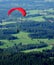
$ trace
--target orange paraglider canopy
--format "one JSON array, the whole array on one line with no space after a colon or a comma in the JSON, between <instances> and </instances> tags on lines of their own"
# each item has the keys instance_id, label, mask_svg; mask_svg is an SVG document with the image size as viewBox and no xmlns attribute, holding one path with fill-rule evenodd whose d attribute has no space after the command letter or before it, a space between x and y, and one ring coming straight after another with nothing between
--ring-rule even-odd
<instances>
[{"instance_id":1,"label":"orange paraglider canopy","mask_svg":"<svg viewBox=\"0 0 54 65\"><path fill-rule=\"evenodd\" d=\"M25 9L24 9L20 7L16 8L13 8L8 11L8 15L10 15L13 11L17 10L22 13L22 16L26 16L26 12Z\"/></svg>"}]
</instances>

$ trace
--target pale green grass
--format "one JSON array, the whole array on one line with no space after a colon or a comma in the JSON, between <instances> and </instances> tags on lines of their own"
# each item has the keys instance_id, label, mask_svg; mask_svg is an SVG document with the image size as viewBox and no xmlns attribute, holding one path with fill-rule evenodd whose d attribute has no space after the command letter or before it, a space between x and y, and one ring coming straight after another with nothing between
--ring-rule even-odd
<instances>
[{"instance_id":1,"label":"pale green grass","mask_svg":"<svg viewBox=\"0 0 54 65\"><path fill-rule=\"evenodd\" d=\"M44 16L40 16L36 17L31 17L27 19L30 20L41 22L44 22L46 20L42 17Z\"/></svg>"},{"instance_id":2,"label":"pale green grass","mask_svg":"<svg viewBox=\"0 0 54 65\"><path fill-rule=\"evenodd\" d=\"M15 22L12 21L8 22L4 22L0 23L0 25L5 25L13 23L17 23Z\"/></svg>"},{"instance_id":3,"label":"pale green grass","mask_svg":"<svg viewBox=\"0 0 54 65\"><path fill-rule=\"evenodd\" d=\"M54 15L48 15L44 17L50 18L54 18Z\"/></svg>"},{"instance_id":4,"label":"pale green grass","mask_svg":"<svg viewBox=\"0 0 54 65\"><path fill-rule=\"evenodd\" d=\"M50 12L54 12L54 10L53 9L49 9L46 11Z\"/></svg>"},{"instance_id":5,"label":"pale green grass","mask_svg":"<svg viewBox=\"0 0 54 65\"><path fill-rule=\"evenodd\" d=\"M46 20L42 17L44 16L38 16L34 17L24 18L24 20L29 20L39 22L44 22Z\"/></svg>"},{"instance_id":6,"label":"pale green grass","mask_svg":"<svg viewBox=\"0 0 54 65\"><path fill-rule=\"evenodd\" d=\"M26 53L35 52L39 51L42 52L44 50L50 49L48 50L52 49L52 48L51 44L50 46L42 48L34 49L28 50L20 51Z\"/></svg>"},{"instance_id":7,"label":"pale green grass","mask_svg":"<svg viewBox=\"0 0 54 65\"><path fill-rule=\"evenodd\" d=\"M7 40L0 40L0 41L4 43L4 45L0 46L0 48L5 48L12 47L13 45L14 44ZM9 47L7 47L7 46L8 46Z\"/></svg>"},{"instance_id":8,"label":"pale green grass","mask_svg":"<svg viewBox=\"0 0 54 65\"><path fill-rule=\"evenodd\" d=\"M44 10L29 10L27 11L28 15L37 14L38 14Z\"/></svg>"}]
</instances>

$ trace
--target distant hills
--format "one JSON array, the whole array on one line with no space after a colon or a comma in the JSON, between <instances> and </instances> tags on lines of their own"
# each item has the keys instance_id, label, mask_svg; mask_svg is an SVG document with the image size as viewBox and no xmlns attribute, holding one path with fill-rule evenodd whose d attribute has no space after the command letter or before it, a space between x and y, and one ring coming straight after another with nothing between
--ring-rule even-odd
<instances>
[{"instance_id":1,"label":"distant hills","mask_svg":"<svg viewBox=\"0 0 54 65\"><path fill-rule=\"evenodd\" d=\"M0 6L1 8L11 8L11 7L23 7L28 9L28 8L37 8L37 9L40 9L40 8L43 9L43 8L51 8L51 7L54 8L53 4L54 5L54 3L53 0L6 0L4 1L2 0L2 1L0 1ZM10 3L9 2L10 2ZM10 5L9 4L10 4Z\"/></svg>"}]
</instances>

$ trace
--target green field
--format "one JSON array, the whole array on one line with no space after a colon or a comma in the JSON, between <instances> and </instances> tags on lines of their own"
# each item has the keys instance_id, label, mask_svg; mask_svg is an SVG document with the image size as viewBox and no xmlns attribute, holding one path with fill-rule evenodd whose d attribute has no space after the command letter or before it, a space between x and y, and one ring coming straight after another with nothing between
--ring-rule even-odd
<instances>
[{"instance_id":1,"label":"green field","mask_svg":"<svg viewBox=\"0 0 54 65\"><path fill-rule=\"evenodd\" d=\"M36 21L43 22L46 20L42 18L44 17L42 16L38 16L36 17L31 17L26 19L29 20Z\"/></svg>"}]
</instances>

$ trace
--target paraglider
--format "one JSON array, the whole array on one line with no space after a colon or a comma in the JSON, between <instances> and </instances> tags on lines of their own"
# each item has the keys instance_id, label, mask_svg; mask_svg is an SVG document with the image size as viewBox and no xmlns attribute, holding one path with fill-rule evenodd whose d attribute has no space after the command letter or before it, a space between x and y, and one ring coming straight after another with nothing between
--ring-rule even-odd
<instances>
[{"instance_id":1,"label":"paraglider","mask_svg":"<svg viewBox=\"0 0 54 65\"><path fill-rule=\"evenodd\" d=\"M22 13L22 16L26 16L26 12L25 9L24 9L20 7L16 8L13 8L8 11L8 17L13 11L17 10Z\"/></svg>"},{"instance_id":2,"label":"paraglider","mask_svg":"<svg viewBox=\"0 0 54 65\"><path fill-rule=\"evenodd\" d=\"M17 20L21 22L23 17L27 16L26 15L26 10L20 7L16 7L18 8L11 8L8 12L8 16L12 14L11 13L15 11L15 10L19 11L22 15L22 17L18 19L20 20ZM17 34L19 31L17 25L16 24L17 29L16 27L17 30Z\"/></svg>"}]
</instances>

